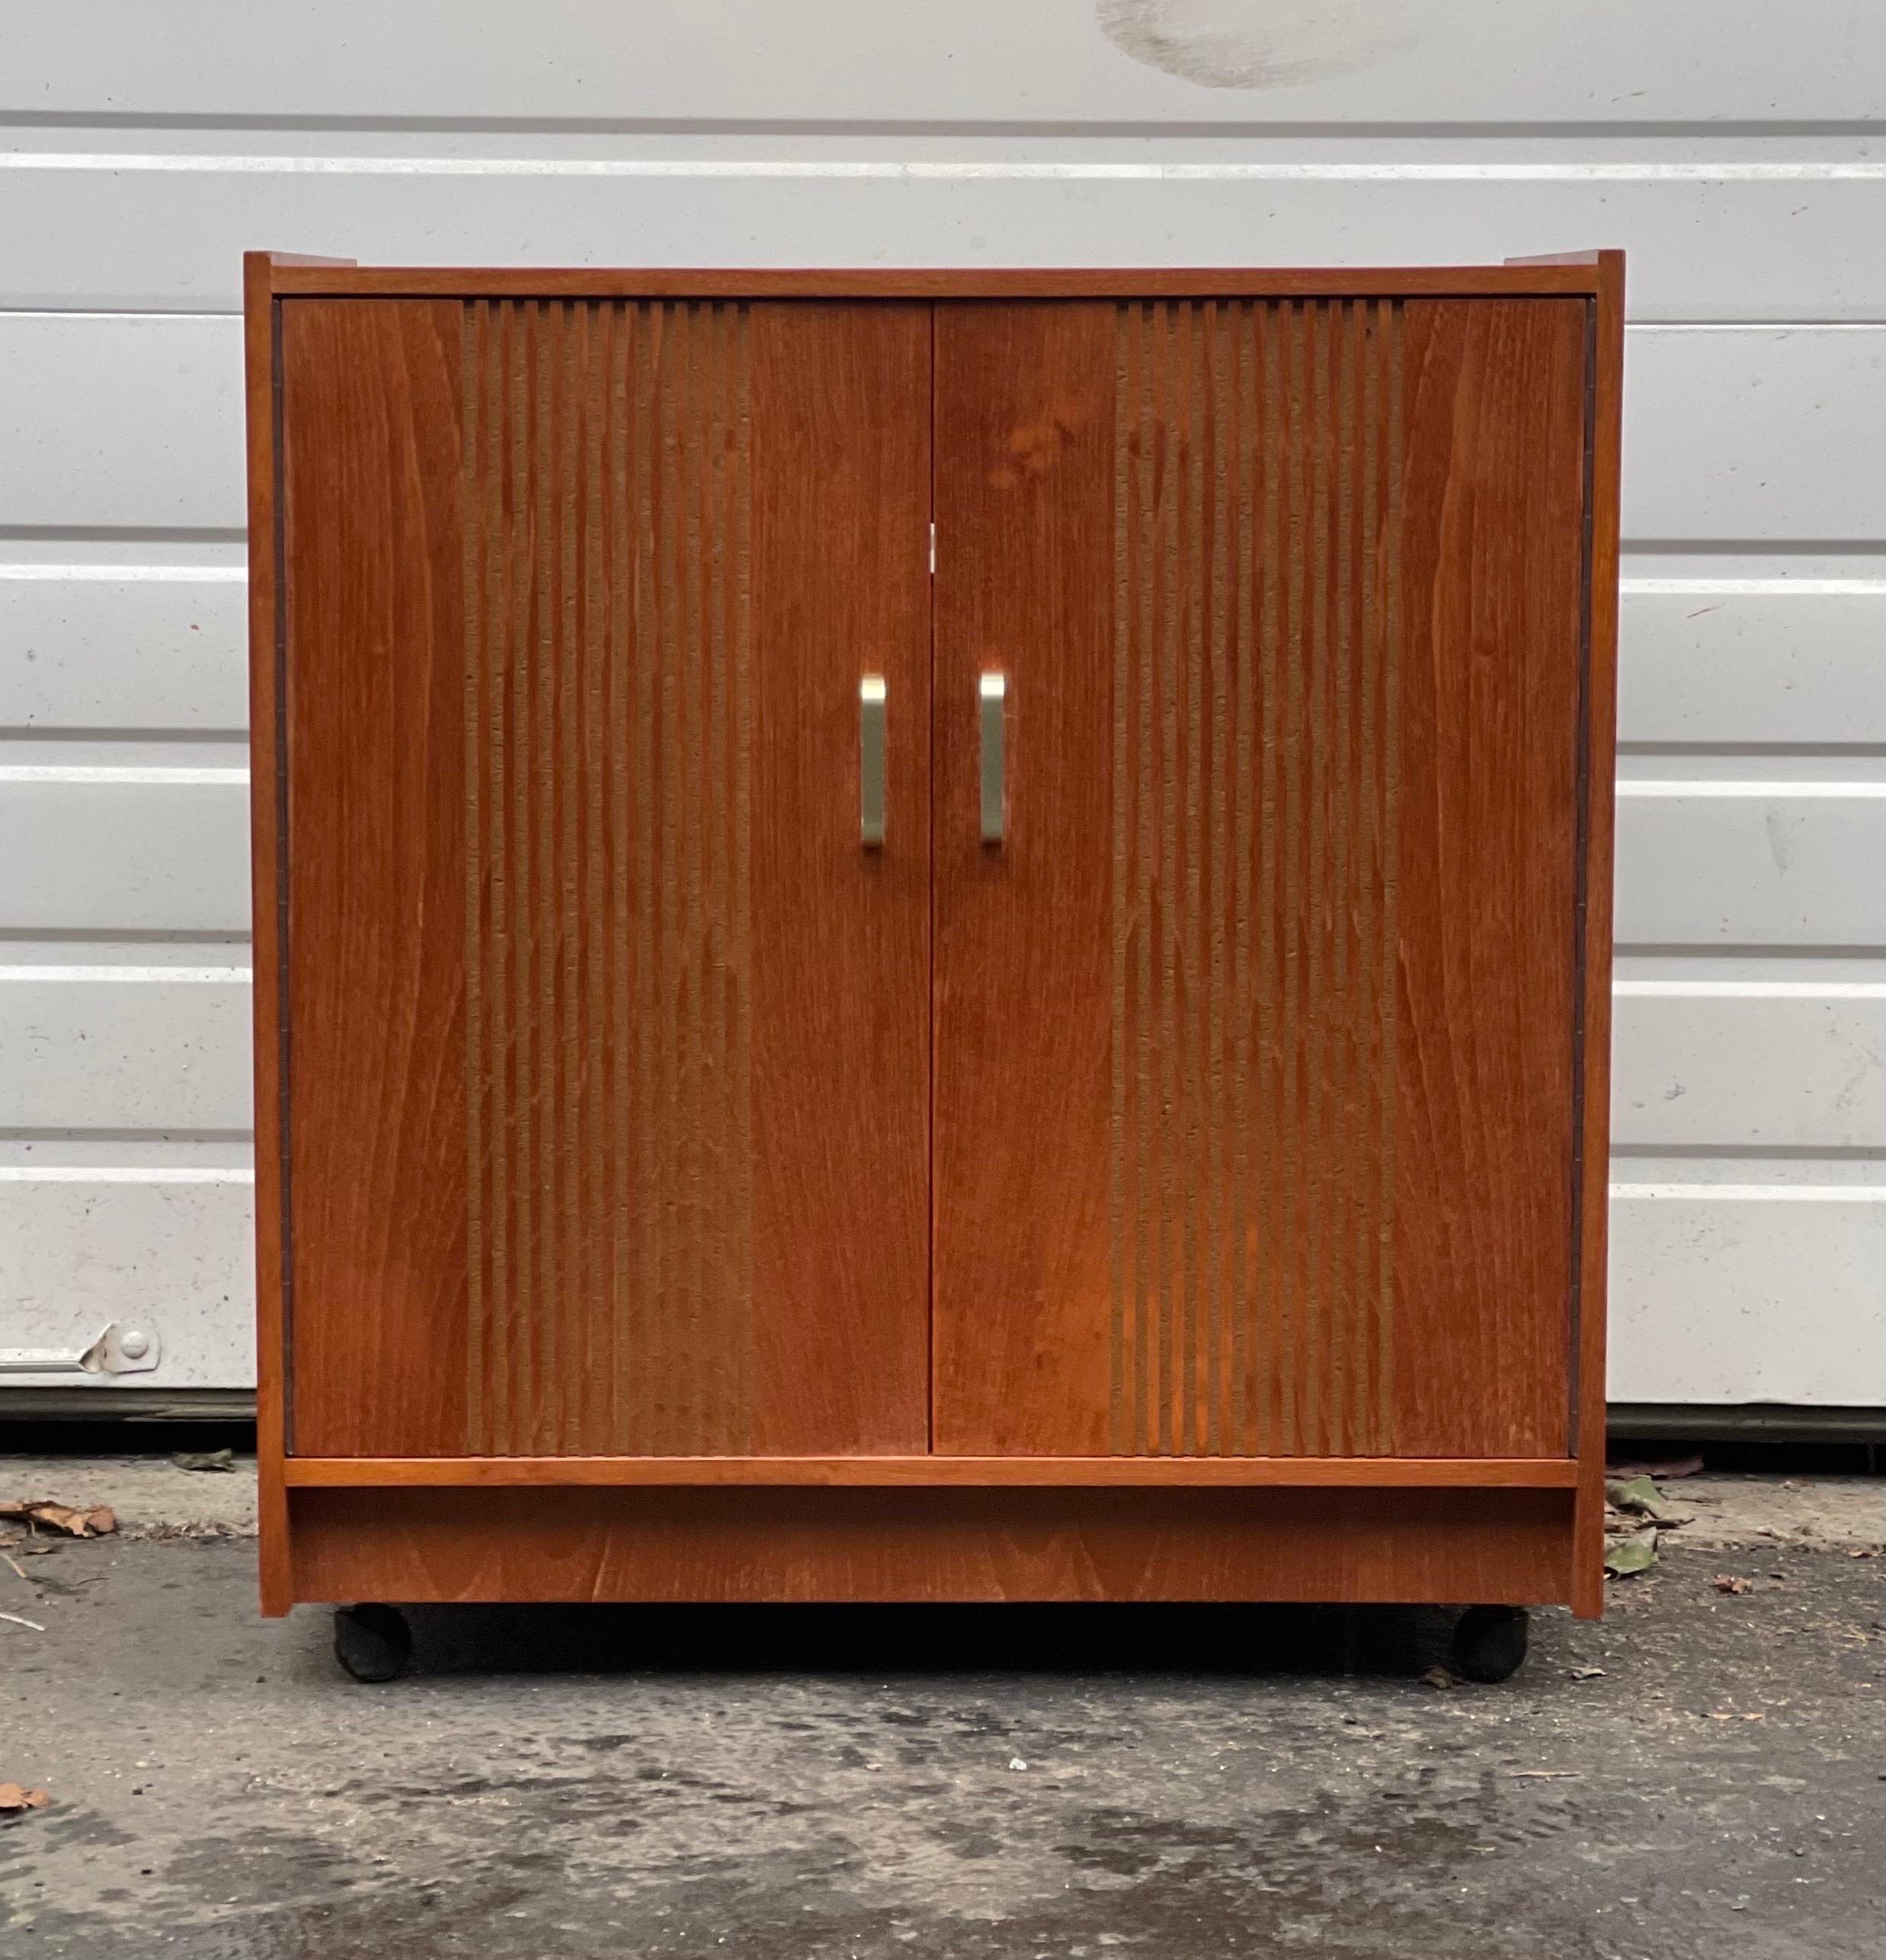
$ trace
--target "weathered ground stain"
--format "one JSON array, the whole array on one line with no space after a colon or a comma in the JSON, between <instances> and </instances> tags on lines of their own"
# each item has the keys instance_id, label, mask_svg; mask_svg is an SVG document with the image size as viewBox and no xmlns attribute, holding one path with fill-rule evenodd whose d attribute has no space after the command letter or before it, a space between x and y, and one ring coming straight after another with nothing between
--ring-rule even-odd
<instances>
[{"instance_id":1,"label":"weathered ground stain","mask_svg":"<svg viewBox=\"0 0 1886 1960\"><path fill-rule=\"evenodd\" d=\"M56 1808L0 1832L0 1955L59 1960L1878 1960L1878 1561L1766 1539L1747 1555L1679 1546L1616 1593L1601 1625L1541 1614L1528 1667L1501 1687L1439 1689L1419 1678L1446 1616L1283 1612L821 1615L805 1620L782 1666L793 1622L727 1610L685 1616L466 1609L424 1619L414 1675L379 1691L336 1677L322 1615L258 1621L251 1543L143 1544L67 1552L74 1575L98 1573L0 1683L0 1731L27 1747ZM1724 1597L1714 1574L1739 1564L1753 1590ZM135 1689L101 1719L100 1681ZM175 1577L202 1611L175 1612Z\"/></svg>"}]
</instances>

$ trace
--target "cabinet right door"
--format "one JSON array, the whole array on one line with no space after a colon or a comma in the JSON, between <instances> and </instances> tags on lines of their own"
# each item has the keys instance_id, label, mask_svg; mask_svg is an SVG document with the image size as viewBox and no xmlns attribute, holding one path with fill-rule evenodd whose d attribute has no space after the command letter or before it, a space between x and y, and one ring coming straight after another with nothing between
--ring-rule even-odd
<instances>
[{"instance_id":1,"label":"cabinet right door","mask_svg":"<svg viewBox=\"0 0 1886 1960\"><path fill-rule=\"evenodd\" d=\"M936 316L933 1446L962 1453L1532 1456L1567 1453L1574 1315L1588 319L1581 299L1408 299L946 304Z\"/></svg>"}]
</instances>

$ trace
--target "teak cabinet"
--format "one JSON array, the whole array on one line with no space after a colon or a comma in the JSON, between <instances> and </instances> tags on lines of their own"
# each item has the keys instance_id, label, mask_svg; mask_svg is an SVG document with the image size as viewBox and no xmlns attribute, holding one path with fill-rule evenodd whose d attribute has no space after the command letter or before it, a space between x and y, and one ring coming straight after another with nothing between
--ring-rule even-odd
<instances>
[{"instance_id":1,"label":"teak cabinet","mask_svg":"<svg viewBox=\"0 0 1886 1960\"><path fill-rule=\"evenodd\" d=\"M1621 258L1610 253L1494 267L1371 272L690 273L379 271L256 255L248 262L264 1608L308 1600L1308 1599L1601 1603L1603 1310Z\"/></svg>"}]
</instances>

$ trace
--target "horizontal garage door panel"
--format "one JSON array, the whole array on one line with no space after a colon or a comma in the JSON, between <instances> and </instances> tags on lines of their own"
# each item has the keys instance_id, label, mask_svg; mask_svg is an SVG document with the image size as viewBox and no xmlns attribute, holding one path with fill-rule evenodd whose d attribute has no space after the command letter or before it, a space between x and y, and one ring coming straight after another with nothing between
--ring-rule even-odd
<instances>
[{"instance_id":1,"label":"horizontal garage door panel","mask_svg":"<svg viewBox=\"0 0 1886 1960\"><path fill-rule=\"evenodd\" d=\"M123 565L0 564L0 729L10 732L102 731L153 735L167 732L240 734L247 723L246 580L240 565L159 565L128 562Z\"/></svg>"},{"instance_id":2,"label":"horizontal garage door panel","mask_svg":"<svg viewBox=\"0 0 1886 1960\"><path fill-rule=\"evenodd\" d=\"M1886 327L1825 326L1779 328L1641 327L1631 331L1627 347L1624 530L1631 539L1658 540L1877 541L1886 534Z\"/></svg>"},{"instance_id":3,"label":"horizontal garage door panel","mask_svg":"<svg viewBox=\"0 0 1886 1960\"><path fill-rule=\"evenodd\" d=\"M30 527L37 530L241 531L245 527L242 341L240 318L51 312L0 315L0 527Z\"/></svg>"},{"instance_id":4,"label":"horizontal garage door panel","mask_svg":"<svg viewBox=\"0 0 1886 1960\"><path fill-rule=\"evenodd\" d=\"M245 770L99 767L80 780L52 764L0 767L0 834L8 844L0 853L0 919L10 928L56 936L62 932L246 934L248 930L248 791Z\"/></svg>"},{"instance_id":5,"label":"horizontal garage door panel","mask_svg":"<svg viewBox=\"0 0 1886 1960\"><path fill-rule=\"evenodd\" d=\"M1621 784L1617 817L1615 934L1620 948L1703 947L1875 949L1886 946L1886 877L1872 874L1886 861L1886 783L1711 783L1629 782Z\"/></svg>"},{"instance_id":6,"label":"horizontal garage door panel","mask_svg":"<svg viewBox=\"0 0 1886 1960\"><path fill-rule=\"evenodd\" d=\"M1398 264L1417 238L1424 261L1478 264L1536 249L1542 240L1601 242L1630 252L1629 305L1633 320L1878 319L1886 312L1886 258L1872 248L1886 227L1886 164L1792 165L1765 178L1732 161L1691 163L1502 162L1462 143L1343 143L1321 165L1299 145L1239 146L1235 160L1158 162L1096 149L1033 165L1009 149L956 144L956 155L879 162L805 145L677 160L671 144L577 159L501 139L367 157L346 139L248 139L239 156L184 146L169 133L133 132L75 159L55 151L0 157L0 305L226 311L240 306L240 254L261 240L382 263L703 265L1218 264L1262 262L1280 264Z\"/></svg>"},{"instance_id":7,"label":"horizontal garage door panel","mask_svg":"<svg viewBox=\"0 0 1886 1960\"><path fill-rule=\"evenodd\" d=\"M12 111L283 117L608 120L607 125L860 121L868 127L1110 121L1483 123L1772 122L1783 109L1792 123L1878 117L1886 40L1875 10L1850 0L1801 0L1782 10L1763 0L1591 0L1574 9L1511 5L1511 0L1383 0L1340 8L1321 0L1273 0L1260 9L1013 5L1011 0L962 0L946 9L885 8L880 0L784 0L757 11L740 0L693 0L687 7L559 10L552 34L542 16L494 1L408 0L395 7L355 0L232 10L217 0L178 0L155 11L142 0L94 0L82 9L27 6L0 16L0 107Z\"/></svg>"},{"instance_id":8,"label":"horizontal garage door panel","mask_svg":"<svg viewBox=\"0 0 1886 1960\"><path fill-rule=\"evenodd\" d=\"M1627 577L1622 597L1618 730L1621 743L1679 748L1886 745L1886 580L1633 580Z\"/></svg>"},{"instance_id":9,"label":"horizontal garage door panel","mask_svg":"<svg viewBox=\"0 0 1886 1960\"><path fill-rule=\"evenodd\" d=\"M1619 1146L1760 1149L1886 1148L1886 983L1641 982L1622 982L1614 1006L1612 1140Z\"/></svg>"},{"instance_id":10,"label":"horizontal garage door panel","mask_svg":"<svg viewBox=\"0 0 1886 1960\"><path fill-rule=\"evenodd\" d=\"M251 987L248 966L139 966L124 961L114 964L0 966L0 1129L247 1132L251 1123Z\"/></svg>"},{"instance_id":11,"label":"horizontal garage door panel","mask_svg":"<svg viewBox=\"0 0 1886 1960\"><path fill-rule=\"evenodd\" d=\"M8 1281L5 1347L64 1348L86 1345L111 1321L142 1321L157 1331L164 1349L160 1370L122 1378L44 1377L66 1388L94 1384L176 1388L243 1387L254 1383L252 1174L245 1168L181 1169L62 1168L50 1174L10 1161L0 1164L0 1267Z\"/></svg>"},{"instance_id":12,"label":"horizontal garage door panel","mask_svg":"<svg viewBox=\"0 0 1886 1960\"><path fill-rule=\"evenodd\" d=\"M1886 1404L1886 1345L1880 1337L1881 1273L1886 1273L1886 1187L1632 1184L1614 1183L1610 1215L1611 1321L1608 1393L1615 1402L1732 1404L1756 1401L1850 1408Z\"/></svg>"}]
</instances>

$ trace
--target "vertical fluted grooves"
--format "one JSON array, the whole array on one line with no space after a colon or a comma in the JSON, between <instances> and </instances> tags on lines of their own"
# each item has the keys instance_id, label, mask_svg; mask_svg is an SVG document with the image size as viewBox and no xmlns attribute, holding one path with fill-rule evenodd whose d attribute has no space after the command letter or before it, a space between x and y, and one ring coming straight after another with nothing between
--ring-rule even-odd
<instances>
[{"instance_id":1,"label":"vertical fluted grooves","mask_svg":"<svg viewBox=\"0 0 1886 1960\"><path fill-rule=\"evenodd\" d=\"M469 1436L477 1453L719 1453L744 1447L750 1405L751 1202L750 857L750 429L747 311L734 303L475 301L463 311L466 929Z\"/></svg>"},{"instance_id":2,"label":"vertical fluted grooves","mask_svg":"<svg viewBox=\"0 0 1886 1960\"><path fill-rule=\"evenodd\" d=\"M1135 303L1117 313L1113 534L1111 1171L1112 1446L1125 1453L1365 1454L1391 1451L1403 374L1401 305L1397 301Z\"/></svg>"}]
</instances>

